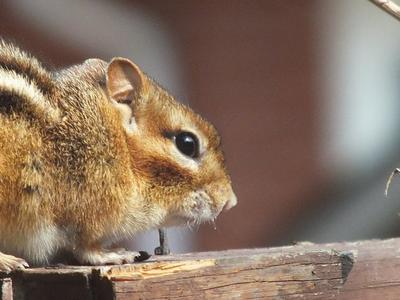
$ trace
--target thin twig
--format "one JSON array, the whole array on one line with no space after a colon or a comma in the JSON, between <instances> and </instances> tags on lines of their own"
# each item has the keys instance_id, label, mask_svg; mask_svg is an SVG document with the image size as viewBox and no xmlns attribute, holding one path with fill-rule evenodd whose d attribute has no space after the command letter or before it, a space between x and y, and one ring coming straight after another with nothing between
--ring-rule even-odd
<instances>
[{"instance_id":1,"label":"thin twig","mask_svg":"<svg viewBox=\"0 0 400 300\"><path fill-rule=\"evenodd\" d=\"M396 168L391 174L388 179L386 184L385 193L386 198L388 195L388 191L392 180L394 176L398 175L400 172L400 168Z\"/></svg>"},{"instance_id":2,"label":"thin twig","mask_svg":"<svg viewBox=\"0 0 400 300\"><path fill-rule=\"evenodd\" d=\"M400 8L397 4L390 0L368 0L380 8L400 21Z\"/></svg>"}]
</instances>

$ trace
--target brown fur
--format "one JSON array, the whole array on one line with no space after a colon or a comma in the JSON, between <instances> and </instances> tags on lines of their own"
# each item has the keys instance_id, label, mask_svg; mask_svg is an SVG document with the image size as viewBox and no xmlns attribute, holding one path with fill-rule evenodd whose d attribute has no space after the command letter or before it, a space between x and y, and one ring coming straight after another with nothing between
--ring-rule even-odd
<instances>
[{"instance_id":1,"label":"brown fur","mask_svg":"<svg viewBox=\"0 0 400 300\"><path fill-rule=\"evenodd\" d=\"M36 60L10 44L0 41L0 70L6 71L0 84L0 251L21 257L34 264L45 264L60 250L70 250L81 263L103 263L129 261L127 252L122 253L103 249L104 245L147 229L174 224L201 222L214 219L226 204L228 208L236 203L229 176L226 171L220 146L220 139L214 127L187 107L179 103L128 60L116 58L111 64L95 59L89 60L82 64L54 73L47 72ZM170 136L183 130L195 133L203 145L200 158L191 159L181 155ZM10 256L0 255L0 271L23 267L20 259L10 264ZM21 78L26 81L21 87ZM2 261L2 257L7 257L7 262Z\"/></svg>"}]
</instances>

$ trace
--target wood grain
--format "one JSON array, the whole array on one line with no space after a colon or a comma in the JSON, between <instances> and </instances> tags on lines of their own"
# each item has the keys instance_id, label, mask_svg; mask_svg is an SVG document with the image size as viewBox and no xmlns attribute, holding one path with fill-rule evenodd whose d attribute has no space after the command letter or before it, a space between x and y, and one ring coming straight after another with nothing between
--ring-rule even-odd
<instances>
[{"instance_id":1,"label":"wood grain","mask_svg":"<svg viewBox=\"0 0 400 300\"><path fill-rule=\"evenodd\" d=\"M389 239L344 243L322 244L302 243L292 246L274 248L231 250L225 251L182 254L159 257L152 257L149 261L130 265L112 266L76 266L30 269L13 273L7 278L0 279L2 294L0 300L21 299L177 299L364 299L399 299L400 291L400 239Z\"/></svg>"}]
</instances>

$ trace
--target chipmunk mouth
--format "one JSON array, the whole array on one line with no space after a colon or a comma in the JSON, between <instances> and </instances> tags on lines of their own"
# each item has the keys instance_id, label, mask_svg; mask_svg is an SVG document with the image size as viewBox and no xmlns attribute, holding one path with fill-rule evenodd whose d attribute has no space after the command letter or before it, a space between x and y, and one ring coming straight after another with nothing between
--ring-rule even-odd
<instances>
[{"instance_id":1,"label":"chipmunk mouth","mask_svg":"<svg viewBox=\"0 0 400 300\"><path fill-rule=\"evenodd\" d=\"M165 226L169 226L186 225L190 227L199 225L203 223L213 223L224 207L217 207L213 205L212 199L206 191L202 190L200 190L191 193L183 202L182 209L168 216L162 225Z\"/></svg>"},{"instance_id":2,"label":"chipmunk mouth","mask_svg":"<svg viewBox=\"0 0 400 300\"><path fill-rule=\"evenodd\" d=\"M186 217L186 222L189 226L194 224L196 225L207 222L211 222L213 223L222 210L222 207L215 206L212 197L204 190L199 190L192 193L186 200L186 208L184 212L184 216Z\"/></svg>"}]
</instances>

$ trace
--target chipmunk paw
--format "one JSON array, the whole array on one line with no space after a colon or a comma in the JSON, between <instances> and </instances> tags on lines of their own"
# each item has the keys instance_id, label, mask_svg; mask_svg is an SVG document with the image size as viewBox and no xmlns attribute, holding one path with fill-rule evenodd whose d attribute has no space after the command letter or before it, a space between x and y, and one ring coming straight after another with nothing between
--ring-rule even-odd
<instances>
[{"instance_id":1,"label":"chipmunk paw","mask_svg":"<svg viewBox=\"0 0 400 300\"><path fill-rule=\"evenodd\" d=\"M3 272L8 273L12 271L17 270L24 269L29 267L28 263L23 259L10 255L5 254L0 252L0 272Z\"/></svg>"},{"instance_id":2,"label":"chipmunk paw","mask_svg":"<svg viewBox=\"0 0 400 300\"><path fill-rule=\"evenodd\" d=\"M137 251L129 251L122 248L112 249L88 250L83 250L78 253L77 257L78 261L83 264L98 265L112 265L127 264L147 260L150 256L147 252L143 251L135 252Z\"/></svg>"}]
</instances>

